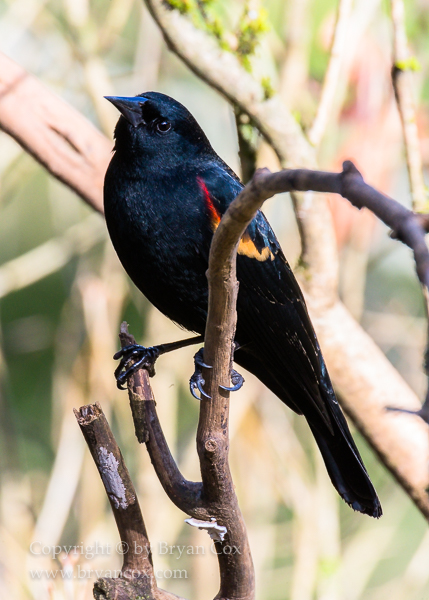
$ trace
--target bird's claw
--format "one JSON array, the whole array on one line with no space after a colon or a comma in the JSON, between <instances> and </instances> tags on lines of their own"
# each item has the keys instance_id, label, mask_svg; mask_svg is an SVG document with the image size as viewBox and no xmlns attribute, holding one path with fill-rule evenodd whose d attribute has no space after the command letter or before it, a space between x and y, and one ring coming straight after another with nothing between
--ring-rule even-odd
<instances>
[{"instance_id":1,"label":"bird's claw","mask_svg":"<svg viewBox=\"0 0 429 600\"><path fill-rule=\"evenodd\" d=\"M133 345L125 346L112 357L116 360L120 359L120 362L114 373L118 388L124 391L126 383L130 376L134 374L138 370L142 368L146 369L151 377L155 374L154 364L159 356L160 352L157 347L146 347L135 344Z\"/></svg>"},{"instance_id":2,"label":"bird's claw","mask_svg":"<svg viewBox=\"0 0 429 600\"><path fill-rule=\"evenodd\" d=\"M212 398L203 390L202 386L204 385L205 381L201 373L196 371L191 377L189 382L190 386L190 391L194 398L201 400L204 395L208 400ZM197 389L201 393L200 397L196 392Z\"/></svg>"},{"instance_id":3,"label":"bird's claw","mask_svg":"<svg viewBox=\"0 0 429 600\"><path fill-rule=\"evenodd\" d=\"M204 362L203 355L203 347L194 355L194 360L195 370L189 381L190 391L193 397L201 401L203 396L208 399L212 398L204 391L202 386L204 385L205 381L202 375L202 368L212 369L212 366L208 365ZM197 395L196 390L200 391L200 396Z\"/></svg>"},{"instance_id":4,"label":"bird's claw","mask_svg":"<svg viewBox=\"0 0 429 600\"><path fill-rule=\"evenodd\" d=\"M199 366L209 369L212 369L213 367L203 362L201 362L200 361Z\"/></svg>"},{"instance_id":5,"label":"bird's claw","mask_svg":"<svg viewBox=\"0 0 429 600\"><path fill-rule=\"evenodd\" d=\"M231 372L231 381L233 385L230 387L220 385L219 387L224 390L226 391L233 392L239 390L243 385L245 381L242 375L233 369Z\"/></svg>"}]
</instances>

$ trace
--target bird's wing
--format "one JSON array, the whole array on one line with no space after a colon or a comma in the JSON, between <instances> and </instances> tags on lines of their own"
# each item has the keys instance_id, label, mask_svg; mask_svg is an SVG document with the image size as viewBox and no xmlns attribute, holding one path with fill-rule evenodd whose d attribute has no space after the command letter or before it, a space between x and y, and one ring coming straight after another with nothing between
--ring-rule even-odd
<instances>
[{"instance_id":1,"label":"bird's wing","mask_svg":"<svg viewBox=\"0 0 429 600\"><path fill-rule=\"evenodd\" d=\"M302 293L290 267L286 260L273 232L263 214L259 212L246 231L257 247L261 239L265 240L265 247L271 252L262 261L242 253L237 255L237 276L240 283L238 305L237 340L244 338L243 342L250 340L248 352L259 359L263 366L276 380L283 390L282 400L305 415L312 423L321 420L331 429L331 412L326 404L336 397L325 394L327 388L331 387Z\"/></svg>"},{"instance_id":2,"label":"bird's wing","mask_svg":"<svg viewBox=\"0 0 429 600\"><path fill-rule=\"evenodd\" d=\"M332 431L332 409L326 405L336 401L315 334L310 320L302 293L290 267L286 260L274 233L262 212L258 212L243 236L238 248L237 265L237 276L240 283L237 308L238 314L236 339L242 346L242 350L236 353L236 361L252 372L277 394L289 406L315 423L320 421ZM200 177L204 183L208 212L213 228L216 221L234 198L242 189L240 182L222 169L211 169Z\"/></svg>"}]
</instances>

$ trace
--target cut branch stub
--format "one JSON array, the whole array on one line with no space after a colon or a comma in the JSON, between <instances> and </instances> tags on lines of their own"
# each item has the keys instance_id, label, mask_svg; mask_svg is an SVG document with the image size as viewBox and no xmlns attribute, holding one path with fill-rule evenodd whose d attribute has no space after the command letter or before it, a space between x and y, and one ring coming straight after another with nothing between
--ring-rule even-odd
<instances>
[{"instance_id":1,"label":"cut branch stub","mask_svg":"<svg viewBox=\"0 0 429 600\"><path fill-rule=\"evenodd\" d=\"M82 406L79 411L74 410L75 415L100 475L111 505L121 539L124 559L123 566L123 572L134 570L151 581L153 574L151 549L142 515L135 490L121 453L100 405L97 403L93 405ZM144 552L135 553L136 548L144 548Z\"/></svg>"}]
</instances>

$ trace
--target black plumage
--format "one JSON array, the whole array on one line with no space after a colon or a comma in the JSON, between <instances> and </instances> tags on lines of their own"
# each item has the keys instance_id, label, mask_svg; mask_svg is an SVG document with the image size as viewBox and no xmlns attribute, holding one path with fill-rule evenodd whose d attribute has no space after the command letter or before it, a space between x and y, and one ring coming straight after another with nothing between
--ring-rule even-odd
<instances>
[{"instance_id":1,"label":"black plumage","mask_svg":"<svg viewBox=\"0 0 429 600\"><path fill-rule=\"evenodd\" d=\"M206 273L211 239L222 214L243 187L238 178L214 151L204 133L187 109L172 98L159 93L149 92L133 98L109 98L122 112L115 131L115 151L106 174L104 192L106 221L113 244L126 271L139 289L164 314L188 330L204 334L207 311L207 286ZM240 346L235 355L235 361L255 375L293 410L306 417L323 457L332 482L344 500L356 510L377 517L381 516L381 506L335 396L301 291L272 230L263 213L259 212L248 228L239 245L237 260L237 277L240 283L238 296L236 340Z\"/></svg>"}]
</instances>

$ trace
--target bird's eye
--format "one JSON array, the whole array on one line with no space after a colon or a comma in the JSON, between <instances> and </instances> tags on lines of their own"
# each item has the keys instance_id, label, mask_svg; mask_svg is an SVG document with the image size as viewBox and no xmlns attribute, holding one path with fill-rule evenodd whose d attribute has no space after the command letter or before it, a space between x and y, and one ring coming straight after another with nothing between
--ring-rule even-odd
<instances>
[{"instance_id":1,"label":"bird's eye","mask_svg":"<svg viewBox=\"0 0 429 600\"><path fill-rule=\"evenodd\" d=\"M157 131L163 134L167 133L171 128L171 123L167 121L163 120L164 121L159 121L156 125L156 127Z\"/></svg>"}]
</instances>

